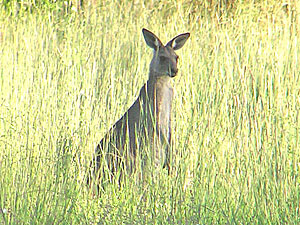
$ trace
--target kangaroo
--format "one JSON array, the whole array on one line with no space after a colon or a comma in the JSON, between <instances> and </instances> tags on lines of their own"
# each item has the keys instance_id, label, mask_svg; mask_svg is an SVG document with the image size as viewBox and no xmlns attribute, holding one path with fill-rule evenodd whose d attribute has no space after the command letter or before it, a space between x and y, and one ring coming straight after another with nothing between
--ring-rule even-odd
<instances>
[{"instance_id":1,"label":"kangaroo","mask_svg":"<svg viewBox=\"0 0 300 225\"><path fill-rule=\"evenodd\" d=\"M150 66L149 78L141 89L137 99L129 109L112 127L97 146L95 156L92 162L92 168L93 172L92 176L96 176L96 179L102 179L105 175L104 171L110 173L109 180L110 180L119 173L120 177L120 170L125 168L131 173L135 166L135 161L138 155L141 155L145 145L150 146L152 156L155 167L161 166L170 170L171 136L171 111L173 96L173 89L170 83L171 78L175 77L178 71L177 67L178 57L175 52L183 46L189 37L191 33L184 33L177 36L170 41L164 46L158 37L147 29L142 29L143 36L147 45L154 50L153 57ZM92 177L88 177L88 183L89 185ZM107 165L100 165L104 163Z\"/></svg>"}]
</instances>

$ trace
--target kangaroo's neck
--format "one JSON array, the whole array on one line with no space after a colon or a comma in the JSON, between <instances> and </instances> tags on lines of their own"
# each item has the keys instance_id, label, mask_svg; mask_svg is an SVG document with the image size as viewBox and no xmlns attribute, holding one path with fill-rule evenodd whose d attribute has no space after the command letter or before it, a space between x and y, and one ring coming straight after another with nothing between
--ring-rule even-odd
<instances>
[{"instance_id":1,"label":"kangaroo's neck","mask_svg":"<svg viewBox=\"0 0 300 225\"><path fill-rule=\"evenodd\" d=\"M148 79L148 83L153 84L161 83L159 84L163 85L167 85L170 86L171 84L171 77L167 75L163 75L156 72L150 67L149 77Z\"/></svg>"},{"instance_id":2,"label":"kangaroo's neck","mask_svg":"<svg viewBox=\"0 0 300 225\"><path fill-rule=\"evenodd\" d=\"M148 83L154 84L158 84L163 85L171 86L171 82L172 82L171 80L172 78L168 76L158 76L160 77L155 77L148 80Z\"/></svg>"},{"instance_id":3,"label":"kangaroo's neck","mask_svg":"<svg viewBox=\"0 0 300 225\"><path fill-rule=\"evenodd\" d=\"M167 76L149 76L149 80L147 82L147 89L148 93L159 93L163 95L160 97L164 97L165 93L166 92L173 91L172 88L171 82L171 77Z\"/></svg>"}]
</instances>

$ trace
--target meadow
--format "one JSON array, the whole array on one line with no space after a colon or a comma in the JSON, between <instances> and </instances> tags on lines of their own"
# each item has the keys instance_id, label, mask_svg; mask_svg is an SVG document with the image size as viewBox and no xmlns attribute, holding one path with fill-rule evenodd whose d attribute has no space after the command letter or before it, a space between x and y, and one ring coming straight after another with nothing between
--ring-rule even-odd
<instances>
[{"instance_id":1,"label":"meadow","mask_svg":"<svg viewBox=\"0 0 300 225\"><path fill-rule=\"evenodd\" d=\"M9 14L6 7L0 5L0 224L300 224L300 179L299 175L300 157L300 70L299 66L300 48L300 4L295 1L241 1L196 1L182 0L145 1L141 0L131 1L103 0L90 7L66 12L59 8L42 5L35 8L32 0L32 9ZM160 178L147 180L145 185L137 185L130 177L120 189L116 184L107 184L97 197L86 188L85 177L96 145L108 130L134 102L147 78L152 52L143 39L141 28L147 28L159 36L164 43L180 33L191 32L191 37L179 52L179 74L173 80L175 95L172 118L172 125L176 154L172 161L173 173L169 176L162 170Z\"/></svg>"}]
</instances>

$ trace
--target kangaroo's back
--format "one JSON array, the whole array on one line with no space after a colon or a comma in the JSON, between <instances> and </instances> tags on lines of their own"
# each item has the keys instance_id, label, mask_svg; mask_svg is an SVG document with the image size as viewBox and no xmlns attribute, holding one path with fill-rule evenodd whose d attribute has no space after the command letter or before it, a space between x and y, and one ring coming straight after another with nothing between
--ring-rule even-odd
<instances>
[{"instance_id":1,"label":"kangaroo's back","mask_svg":"<svg viewBox=\"0 0 300 225\"><path fill-rule=\"evenodd\" d=\"M178 71L177 66L178 57L174 51L179 49L183 46L190 35L188 32L177 36L170 41L164 46L157 36L143 28L143 35L148 46L152 48L154 52L150 67L149 77L147 81L141 89L137 99L124 115L117 121L97 146L95 158L92 163L93 176L100 179L107 179L111 180L116 174L120 175L124 169L131 173L134 169L137 156L140 156L146 148L150 146L151 154L146 155L152 157L155 167L167 167L169 170L169 165L171 146L171 115L173 95L173 90L170 82L171 78L176 76ZM91 180L89 176L88 180L89 184Z\"/></svg>"}]
</instances>

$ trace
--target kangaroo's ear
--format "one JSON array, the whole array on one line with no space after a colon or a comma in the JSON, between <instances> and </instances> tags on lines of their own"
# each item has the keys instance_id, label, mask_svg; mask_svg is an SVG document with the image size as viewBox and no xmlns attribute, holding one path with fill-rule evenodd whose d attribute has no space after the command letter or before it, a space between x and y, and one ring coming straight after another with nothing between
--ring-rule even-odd
<instances>
[{"instance_id":1,"label":"kangaroo's ear","mask_svg":"<svg viewBox=\"0 0 300 225\"><path fill-rule=\"evenodd\" d=\"M181 34L177 36L170 41L168 42L166 46L172 47L175 50L177 50L181 48L185 43L190 36L190 33L183 33L185 34Z\"/></svg>"},{"instance_id":2,"label":"kangaroo's ear","mask_svg":"<svg viewBox=\"0 0 300 225\"><path fill-rule=\"evenodd\" d=\"M158 37L154 34L148 30L144 28L142 30L144 38L148 46L156 50L158 47L162 46L162 44Z\"/></svg>"}]
</instances>

